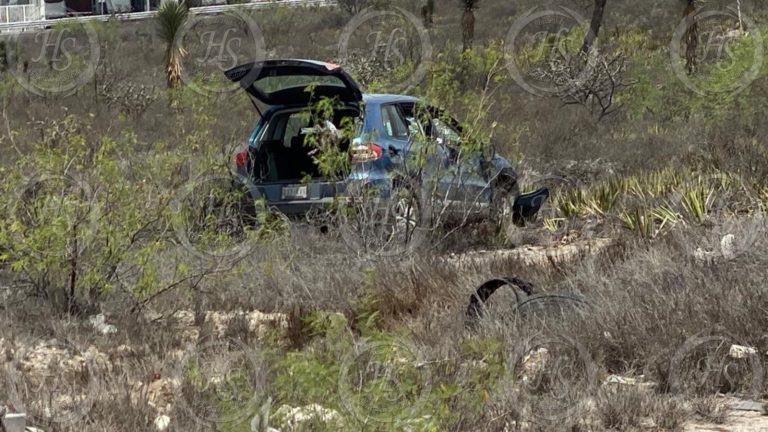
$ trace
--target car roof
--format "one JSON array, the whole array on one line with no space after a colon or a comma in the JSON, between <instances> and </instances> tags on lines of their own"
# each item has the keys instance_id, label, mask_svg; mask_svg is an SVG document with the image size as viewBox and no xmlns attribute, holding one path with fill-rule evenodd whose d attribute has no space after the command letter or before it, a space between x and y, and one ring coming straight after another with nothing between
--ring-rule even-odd
<instances>
[{"instance_id":1,"label":"car roof","mask_svg":"<svg viewBox=\"0 0 768 432\"><path fill-rule=\"evenodd\" d=\"M397 102L416 102L419 100L417 97L405 95L387 94L364 94L363 99L366 104L381 104Z\"/></svg>"}]
</instances>

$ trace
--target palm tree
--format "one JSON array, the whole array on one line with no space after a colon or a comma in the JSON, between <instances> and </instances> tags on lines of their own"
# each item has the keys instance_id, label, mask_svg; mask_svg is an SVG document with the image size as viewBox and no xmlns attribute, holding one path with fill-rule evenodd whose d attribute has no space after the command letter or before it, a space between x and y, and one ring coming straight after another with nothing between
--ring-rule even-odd
<instances>
[{"instance_id":1,"label":"palm tree","mask_svg":"<svg viewBox=\"0 0 768 432\"><path fill-rule=\"evenodd\" d=\"M183 67L183 59L187 53L185 49L176 41L179 31L186 21L188 17L188 9L184 1L165 0L160 7L158 11L159 28L158 29L160 37L166 44L165 68L168 88L173 89L181 86Z\"/></svg>"},{"instance_id":2,"label":"palm tree","mask_svg":"<svg viewBox=\"0 0 768 432\"><path fill-rule=\"evenodd\" d=\"M475 16L474 12L477 8L480 0L460 0L460 3L463 9L462 22L462 28L463 50L465 51L471 49L474 40L475 20Z\"/></svg>"}]
</instances>

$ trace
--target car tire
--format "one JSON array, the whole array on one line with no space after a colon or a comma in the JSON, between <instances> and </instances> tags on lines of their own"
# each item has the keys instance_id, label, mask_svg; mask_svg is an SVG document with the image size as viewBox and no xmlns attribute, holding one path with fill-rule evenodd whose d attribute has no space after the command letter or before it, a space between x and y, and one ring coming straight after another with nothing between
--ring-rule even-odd
<instances>
[{"instance_id":1,"label":"car tire","mask_svg":"<svg viewBox=\"0 0 768 432\"><path fill-rule=\"evenodd\" d=\"M390 240L394 241L406 247L413 242L415 235L422 225L422 221L423 209L417 195L411 188L402 187L394 191L394 198L391 202L391 212L389 216L393 219L390 222L392 227Z\"/></svg>"},{"instance_id":2,"label":"car tire","mask_svg":"<svg viewBox=\"0 0 768 432\"><path fill-rule=\"evenodd\" d=\"M340 228L345 242L359 253L370 255L389 256L407 255L415 251L425 240L427 229L427 215L417 188L401 183L398 187L392 190L387 198L376 198L366 197L355 201L342 212Z\"/></svg>"},{"instance_id":3,"label":"car tire","mask_svg":"<svg viewBox=\"0 0 768 432\"><path fill-rule=\"evenodd\" d=\"M521 302L517 304L515 310L516 314L522 318L527 318L562 317L569 313L583 311L591 305L586 298L575 294L567 293L540 293L530 296Z\"/></svg>"}]
</instances>

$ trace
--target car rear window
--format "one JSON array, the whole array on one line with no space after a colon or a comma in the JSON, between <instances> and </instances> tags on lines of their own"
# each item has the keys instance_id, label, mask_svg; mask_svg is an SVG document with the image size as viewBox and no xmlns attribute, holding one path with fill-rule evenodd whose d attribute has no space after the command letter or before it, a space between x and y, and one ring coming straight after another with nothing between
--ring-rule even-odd
<instances>
[{"instance_id":1,"label":"car rear window","mask_svg":"<svg viewBox=\"0 0 768 432\"><path fill-rule=\"evenodd\" d=\"M271 93L288 88L301 87L306 87L313 84L320 85L326 85L344 87L344 83L338 77L332 76L300 75L288 75L284 76L266 76L256 81L254 85L260 90L265 93Z\"/></svg>"},{"instance_id":2,"label":"car rear window","mask_svg":"<svg viewBox=\"0 0 768 432\"><path fill-rule=\"evenodd\" d=\"M290 147L293 139L301 134L301 129L309 126L309 116L307 112L298 112L290 114L290 115L286 123L285 131L283 137L283 143L285 147Z\"/></svg>"}]
</instances>

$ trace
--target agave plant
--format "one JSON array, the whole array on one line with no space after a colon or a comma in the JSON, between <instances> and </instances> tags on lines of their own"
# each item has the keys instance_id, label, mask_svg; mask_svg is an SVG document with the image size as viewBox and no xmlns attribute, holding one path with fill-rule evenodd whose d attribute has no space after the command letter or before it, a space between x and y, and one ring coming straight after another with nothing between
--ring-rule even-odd
<instances>
[{"instance_id":1,"label":"agave plant","mask_svg":"<svg viewBox=\"0 0 768 432\"><path fill-rule=\"evenodd\" d=\"M160 7L158 11L158 20L159 26L158 31L160 37L166 44L165 68L168 88L172 89L181 86L183 68L183 60L187 53L177 39L180 30L186 21L189 13L186 3L183 1L177 2L173 0L166 0Z\"/></svg>"},{"instance_id":2,"label":"agave plant","mask_svg":"<svg viewBox=\"0 0 768 432\"><path fill-rule=\"evenodd\" d=\"M585 204L585 210L590 213L598 215L604 215L614 208L620 197L626 190L625 182L620 178L615 178L597 185L591 192L591 196L587 200Z\"/></svg>"},{"instance_id":3,"label":"agave plant","mask_svg":"<svg viewBox=\"0 0 768 432\"><path fill-rule=\"evenodd\" d=\"M691 218L696 222L701 223L705 221L713 203L715 191L711 186L704 184L698 184L685 191L682 198L682 203L683 207Z\"/></svg>"},{"instance_id":4,"label":"agave plant","mask_svg":"<svg viewBox=\"0 0 768 432\"><path fill-rule=\"evenodd\" d=\"M559 211L562 216L566 218L577 216L583 214L585 211L585 206L587 199L585 191L581 188L569 189L563 193L556 195L554 199L554 205Z\"/></svg>"},{"instance_id":5,"label":"agave plant","mask_svg":"<svg viewBox=\"0 0 768 432\"><path fill-rule=\"evenodd\" d=\"M682 216L669 205L665 204L652 210L651 213L652 215L660 224L658 231L662 231L666 226L673 226L679 223L685 224L685 222Z\"/></svg>"},{"instance_id":6,"label":"agave plant","mask_svg":"<svg viewBox=\"0 0 768 432\"><path fill-rule=\"evenodd\" d=\"M636 233L641 237L647 239L652 239L656 235L655 216L646 208L636 208L631 210L625 211L619 214L620 219L626 228Z\"/></svg>"}]
</instances>

